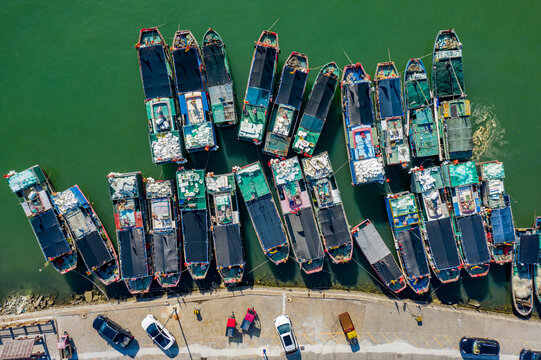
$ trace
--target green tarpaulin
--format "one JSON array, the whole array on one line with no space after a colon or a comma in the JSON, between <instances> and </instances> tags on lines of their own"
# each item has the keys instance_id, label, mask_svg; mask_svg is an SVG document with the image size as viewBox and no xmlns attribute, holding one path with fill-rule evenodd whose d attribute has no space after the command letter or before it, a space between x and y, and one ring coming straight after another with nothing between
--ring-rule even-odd
<instances>
[{"instance_id":1,"label":"green tarpaulin","mask_svg":"<svg viewBox=\"0 0 541 360\"><path fill-rule=\"evenodd\" d=\"M434 89L436 97L446 97L458 95L462 95L465 91L464 84L462 59L460 58L450 59L435 62L433 66L434 78Z\"/></svg>"},{"instance_id":2,"label":"green tarpaulin","mask_svg":"<svg viewBox=\"0 0 541 360\"><path fill-rule=\"evenodd\" d=\"M415 81L417 80L411 80L406 83L406 88L405 88L407 107L410 109L414 109L423 106L429 105L430 97L431 97L430 92L429 85L427 80Z\"/></svg>"}]
</instances>

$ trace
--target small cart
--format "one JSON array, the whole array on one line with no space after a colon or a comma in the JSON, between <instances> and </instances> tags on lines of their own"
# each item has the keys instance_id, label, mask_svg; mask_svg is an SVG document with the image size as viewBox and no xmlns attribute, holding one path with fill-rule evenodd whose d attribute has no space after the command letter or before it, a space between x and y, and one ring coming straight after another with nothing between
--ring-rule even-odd
<instances>
[{"instance_id":1,"label":"small cart","mask_svg":"<svg viewBox=\"0 0 541 360\"><path fill-rule=\"evenodd\" d=\"M231 338L234 336L236 327L236 320L233 314L232 314L230 318L228 318L226 328L226 336L230 338Z\"/></svg>"},{"instance_id":2,"label":"small cart","mask_svg":"<svg viewBox=\"0 0 541 360\"><path fill-rule=\"evenodd\" d=\"M356 343L357 339L357 334L355 328L353 324L350 316L348 312L344 312L344 313L339 314L339 320L344 333L349 343L352 344Z\"/></svg>"},{"instance_id":3,"label":"small cart","mask_svg":"<svg viewBox=\"0 0 541 360\"><path fill-rule=\"evenodd\" d=\"M257 314L254 308L252 307L247 309L247 312L242 323L240 329L247 332L254 321L255 318Z\"/></svg>"},{"instance_id":4,"label":"small cart","mask_svg":"<svg viewBox=\"0 0 541 360\"><path fill-rule=\"evenodd\" d=\"M60 352L62 360L71 358L73 354L71 343L71 340L67 331L66 333L66 330L60 338L57 344L57 348Z\"/></svg>"}]
</instances>

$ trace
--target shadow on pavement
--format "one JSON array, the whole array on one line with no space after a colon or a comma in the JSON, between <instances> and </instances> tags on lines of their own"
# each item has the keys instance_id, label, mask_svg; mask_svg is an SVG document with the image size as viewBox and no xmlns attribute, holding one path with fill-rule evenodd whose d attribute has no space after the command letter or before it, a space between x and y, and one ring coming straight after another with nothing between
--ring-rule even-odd
<instances>
[{"instance_id":1,"label":"shadow on pavement","mask_svg":"<svg viewBox=\"0 0 541 360\"><path fill-rule=\"evenodd\" d=\"M179 353L179 347L177 343L178 342L175 342L172 347L167 350L164 351L165 354L170 358L175 358Z\"/></svg>"},{"instance_id":2,"label":"shadow on pavement","mask_svg":"<svg viewBox=\"0 0 541 360\"><path fill-rule=\"evenodd\" d=\"M124 349L119 347L110 345L111 347L126 356L133 358L135 358L140 349L140 345L136 339L133 339L128 347Z\"/></svg>"},{"instance_id":3,"label":"shadow on pavement","mask_svg":"<svg viewBox=\"0 0 541 360\"><path fill-rule=\"evenodd\" d=\"M298 360L302 359L302 356L300 348L297 352L290 354L286 354L286 359L291 360Z\"/></svg>"}]
</instances>

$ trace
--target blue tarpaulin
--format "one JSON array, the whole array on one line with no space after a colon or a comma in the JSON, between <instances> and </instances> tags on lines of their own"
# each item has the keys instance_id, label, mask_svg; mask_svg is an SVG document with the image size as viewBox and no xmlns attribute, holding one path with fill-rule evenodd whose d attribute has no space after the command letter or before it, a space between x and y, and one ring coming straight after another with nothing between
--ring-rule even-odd
<instances>
[{"instance_id":1,"label":"blue tarpaulin","mask_svg":"<svg viewBox=\"0 0 541 360\"><path fill-rule=\"evenodd\" d=\"M246 97L246 101L251 105L258 106L262 106L267 107L269 102L269 99L270 91L253 87L249 87L247 91Z\"/></svg>"},{"instance_id":2,"label":"blue tarpaulin","mask_svg":"<svg viewBox=\"0 0 541 360\"><path fill-rule=\"evenodd\" d=\"M392 78L380 80L378 83L378 102L381 118L386 118L400 116L404 115L402 104L401 92L400 83L400 78Z\"/></svg>"},{"instance_id":3,"label":"blue tarpaulin","mask_svg":"<svg viewBox=\"0 0 541 360\"><path fill-rule=\"evenodd\" d=\"M510 243L515 241L515 232L512 220L511 207L507 207L503 209L494 209L491 213L491 220L493 235L493 240L495 244L502 243Z\"/></svg>"}]
</instances>

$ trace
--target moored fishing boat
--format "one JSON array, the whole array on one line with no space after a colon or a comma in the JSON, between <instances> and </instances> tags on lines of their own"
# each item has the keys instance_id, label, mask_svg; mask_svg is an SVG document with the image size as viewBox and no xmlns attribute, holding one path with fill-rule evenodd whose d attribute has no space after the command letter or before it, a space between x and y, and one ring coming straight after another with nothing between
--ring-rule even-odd
<instances>
[{"instance_id":1,"label":"moored fishing boat","mask_svg":"<svg viewBox=\"0 0 541 360\"><path fill-rule=\"evenodd\" d=\"M311 194L316 215L316 219L321 233L326 252L334 263L344 263L351 260L353 252L353 245L348 222L346 216L337 184L328 154L325 152L314 157L302 159L302 163L305 177Z\"/></svg>"},{"instance_id":2,"label":"moored fishing boat","mask_svg":"<svg viewBox=\"0 0 541 360\"><path fill-rule=\"evenodd\" d=\"M462 45L453 29L439 31L434 44L433 51L431 78L434 100L434 113L441 134L443 155L439 159L458 159L471 157L473 148L472 126L470 117L471 113L470 102L466 98L464 83L462 57Z\"/></svg>"},{"instance_id":3,"label":"moored fishing boat","mask_svg":"<svg viewBox=\"0 0 541 360\"><path fill-rule=\"evenodd\" d=\"M445 190L441 170L439 166L427 168L413 168L411 174L411 184L412 192L416 194L418 201L422 206L421 232L429 263L435 276L443 283L456 282L459 278L463 263L458 251L456 237L456 233L451 215L449 211L449 204L445 195Z\"/></svg>"},{"instance_id":4,"label":"moored fishing boat","mask_svg":"<svg viewBox=\"0 0 541 360\"><path fill-rule=\"evenodd\" d=\"M352 229L352 235L356 242L375 272L388 289L397 294L406 288L406 282L403 274L389 249L370 220L366 220L361 223Z\"/></svg>"},{"instance_id":5,"label":"moored fishing boat","mask_svg":"<svg viewBox=\"0 0 541 360\"><path fill-rule=\"evenodd\" d=\"M141 77L145 96L152 161L156 164L173 163L183 163L187 161L184 157L178 119L175 108L173 89L173 76L170 64L171 58L169 50L158 28L141 29L137 46Z\"/></svg>"},{"instance_id":6,"label":"moored fishing boat","mask_svg":"<svg viewBox=\"0 0 541 360\"><path fill-rule=\"evenodd\" d=\"M477 277L487 275L490 266L491 258L488 248L486 234L486 224L483 218L483 210L481 206L480 193L478 185L478 176L474 162L470 161L462 163L455 162L441 164L442 175L444 180L444 184L447 189L447 199L452 205L453 213L456 223L457 236L460 251L463 259L465 269L471 277Z\"/></svg>"},{"instance_id":7,"label":"moored fishing boat","mask_svg":"<svg viewBox=\"0 0 541 360\"><path fill-rule=\"evenodd\" d=\"M289 245L287 235L279 214L261 165L258 161L240 168L234 168L235 177L239 188L247 208L249 216L263 251L268 258L276 265L287 261L289 254Z\"/></svg>"},{"instance_id":8,"label":"moored fishing boat","mask_svg":"<svg viewBox=\"0 0 541 360\"><path fill-rule=\"evenodd\" d=\"M211 213L211 219L212 223L211 227L214 243L214 249L218 271L225 283L230 284L239 283L242 279L245 268L245 260L244 249L241 235L239 218L238 201L236 193L236 185L233 173L218 175L211 173L207 173L206 178L206 185L208 196L208 202Z\"/></svg>"},{"instance_id":9,"label":"moored fishing boat","mask_svg":"<svg viewBox=\"0 0 541 360\"><path fill-rule=\"evenodd\" d=\"M261 34L255 45L245 97L242 111L238 135L238 139L252 142L258 145L262 143L267 123L267 112L272 101L274 84L278 60L278 55L280 51L277 33L265 30Z\"/></svg>"},{"instance_id":10,"label":"moored fishing boat","mask_svg":"<svg viewBox=\"0 0 541 360\"><path fill-rule=\"evenodd\" d=\"M536 265L534 265L533 269L534 289L536 297L538 302L541 303L541 258ZM541 216L537 216L535 219L534 227L533 227L537 233L537 234L541 234ZM540 241L540 249L541 247L541 239ZM541 248L540 250L540 258L541 256Z\"/></svg>"},{"instance_id":11,"label":"moored fishing boat","mask_svg":"<svg viewBox=\"0 0 541 360\"><path fill-rule=\"evenodd\" d=\"M408 61L404 75L404 97L406 110L406 121L408 132L409 143L412 157L416 158L433 157L441 157L440 153L439 132L438 124L434 120L433 113L432 100L429 82L423 62L420 58L413 58Z\"/></svg>"},{"instance_id":12,"label":"moored fishing boat","mask_svg":"<svg viewBox=\"0 0 541 360\"><path fill-rule=\"evenodd\" d=\"M345 66L342 74L341 85L342 110L345 136L349 165L352 178L352 185L375 183L383 183L385 179L383 160L380 151L378 131L374 121L374 116L371 93L371 82L362 65L358 63Z\"/></svg>"},{"instance_id":13,"label":"moored fishing boat","mask_svg":"<svg viewBox=\"0 0 541 360\"><path fill-rule=\"evenodd\" d=\"M205 170L197 169L188 170L181 168L176 171L176 177L182 234L185 265L193 279L200 280L205 278L210 267L211 257L211 249L209 231L209 217L206 198L205 175Z\"/></svg>"},{"instance_id":14,"label":"moored fishing boat","mask_svg":"<svg viewBox=\"0 0 541 360\"><path fill-rule=\"evenodd\" d=\"M145 186L147 203L149 210L149 219L150 229L149 234L151 239L153 272L154 277L162 287L170 287L177 286L180 280L181 274L180 247L178 230L177 225L177 208L176 197L173 182L170 180L155 180L152 178L145 178Z\"/></svg>"},{"instance_id":15,"label":"moored fishing boat","mask_svg":"<svg viewBox=\"0 0 541 360\"><path fill-rule=\"evenodd\" d=\"M329 111L330 106L337 86L339 74L339 68L335 62L330 62L322 67L313 86L306 106L299 125L293 140L292 149L296 152L305 156L312 156L314 150L320 136Z\"/></svg>"},{"instance_id":16,"label":"moored fishing boat","mask_svg":"<svg viewBox=\"0 0 541 360\"><path fill-rule=\"evenodd\" d=\"M11 171L3 177L7 179L10 188L17 196L24 212L31 226L46 261L52 265L59 273L64 274L74 269L77 264L77 253L74 247L72 236L64 221L56 211L51 202L51 195L55 192L45 173L39 165L35 165L20 172Z\"/></svg>"},{"instance_id":17,"label":"moored fishing boat","mask_svg":"<svg viewBox=\"0 0 541 360\"><path fill-rule=\"evenodd\" d=\"M304 54L296 52L292 52L284 65L282 72L277 96L272 108L272 112L270 118L263 152L272 156L285 157L288 153L294 129L295 130L297 119L300 109L309 71L308 57Z\"/></svg>"},{"instance_id":18,"label":"moored fishing boat","mask_svg":"<svg viewBox=\"0 0 541 360\"><path fill-rule=\"evenodd\" d=\"M374 83L376 89L375 96L379 133L386 165L394 165L399 164L404 168L408 166L410 161L410 155L408 141L406 135L404 120L404 114L402 94L399 74L393 62L384 62L377 65Z\"/></svg>"},{"instance_id":19,"label":"moored fishing boat","mask_svg":"<svg viewBox=\"0 0 541 360\"><path fill-rule=\"evenodd\" d=\"M514 255L511 268L511 285L513 302L515 309L520 315L525 317L530 315L533 307L533 287L535 280L532 271L539 262L539 242L540 244L539 234L533 229L517 229L517 240L514 244Z\"/></svg>"},{"instance_id":20,"label":"moored fishing boat","mask_svg":"<svg viewBox=\"0 0 541 360\"><path fill-rule=\"evenodd\" d=\"M228 59L225 49L225 45L220 35L214 29L209 28L203 37L203 46L202 51L206 74L207 84L214 124L221 126L233 125L237 123L237 117L235 103L235 96L232 77Z\"/></svg>"},{"instance_id":21,"label":"moored fishing boat","mask_svg":"<svg viewBox=\"0 0 541 360\"><path fill-rule=\"evenodd\" d=\"M302 172L300 164L297 157L293 157L285 160L271 159L270 164L272 171L274 183L280 202L282 212L289 235L294 255L296 260L300 267L306 274L310 274L318 272L322 270L324 265L325 255L310 198Z\"/></svg>"},{"instance_id":22,"label":"moored fishing boat","mask_svg":"<svg viewBox=\"0 0 541 360\"><path fill-rule=\"evenodd\" d=\"M192 33L188 30L180 30L175 33L173 40L172 55L175 74L175 82L182 121L182 127L185 146L188 152L207 151L213 151L218 149L214 126L210 118L209 111L208 98L205 85L205 80L203 72L203 63L198 43Z\"/></svg>"},{"instance_id":23,"label":"moored fishing boat","mask_svg":"<svg viewBox=\"0 0 541 360\"><path fill-rule=\"evenodd\" d=\"M128 173L110 173L107 177L109 188L110 197L113 203L113 209L120 261L121 279L125 282L130 293L135 294L145 293L149 291L152 280L152 268L150 256L147 249L151 246L147 234L148 227L147 220L147 209L144 191L143 179L140 172L130 172Z\"/></svg>"},{"instance_id":24,"label":"moored fishing boat","mask_svg":"<svg viewBox=\"0 0 541 360\"><path fill-rule=\"evenodd\" d=\"M87 273L95 275L104 285L108 285L119 280L120 274L118 260L114 247L109 237L107 232L90 203L82 192L77 184L60 193L53 194L52 199L54 205L57 211L65 220L73 236L75 244L87 268Z\"/></svg>"},{"instance_id":25,"label":"moored fishing boat","mask_svg":"<svg viewBox=\"0 0 541 360\"><path fill-rule=\"evenodd\" d=\"M390 224L399 261L406 278L408 284L413 291L418 294L422 294L428 291L430 283L430 273L422 239L419 223L420 219L418 211L418 207L414 195L408 192L386 195L385 203Z\"/></svg>"},{"instance_id":26,"label":"moored fishing boat","mask_svg":"<svg viewBox=\"0 0 541 360\"><path fill-rule=\"evenodd\" d=\"M505 176L503 165L504 164L496 160L488 162L477 163L478 173L480 174L482 202L485 209L484 213L485 221L489 226L487 231L490 252L493 260L498 264L502 264L511 261L513 256L513 245L515 241L515 228L511 208L511 202L505 190L503 180Z\"/></svg>"}]
</instances>

